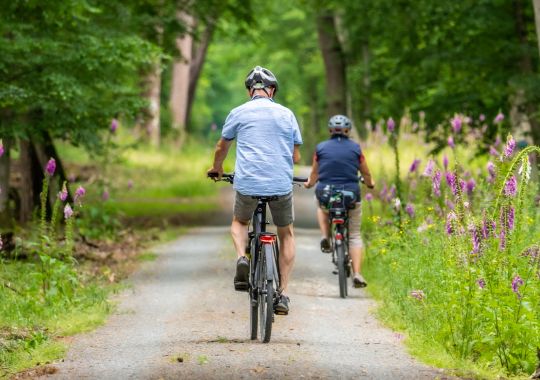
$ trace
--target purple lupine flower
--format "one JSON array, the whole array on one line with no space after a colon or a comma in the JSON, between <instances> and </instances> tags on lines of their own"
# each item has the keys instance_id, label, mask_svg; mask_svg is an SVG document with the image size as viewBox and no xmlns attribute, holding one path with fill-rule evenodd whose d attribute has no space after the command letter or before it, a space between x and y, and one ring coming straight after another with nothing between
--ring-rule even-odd
<instances>
[{"instance_id":1,"label":"purple lupine flower","mask_svg":"<svg viewBox=\"0 0 540 380\"><path fill-rule=\"evenodd\" d=\"M487 166L487 170L490 176L495 177L495 166L493 162L489 161L488 160Z\"/></svg>"},{"instance_id":2,"label":"purple lupine flower","mask_svg":"<svg viewBox=\"0 0 540 380\"><path fill-rule=\"evenodd\" d=\"M442 173L437 169L434 174L432 180L432 187L434 195L438 197L441 195L440 186Z\"/></svg>"},{"instance_id":3,"label":"purple lupine flower","mask_svg":"<svg viewBox=\"0 0 540 380\"><path fill-rule=\"evenodd\" d=\"M409 169L409 173L413 173L417 170L419 165L421 161L422 160L416 159L414 159Z\"/></svg>"},{"instance_id":4,"label":"purple lupine flower","mask_svg":"<svg viewBox=\"0 0 540 380\"><path fill-rule=\"evenodd\" d=\"M522 297L520 293L519 294L519 289L523 284L524 286L524 282L519 275L516 275L513 279L511 284L512 290L517 296L520 299Z\"/></svg>"},{"instance_id":5,"label":"purple lupine flower","mask_svg":"<svg viewBox=\"0 0 540 380\"><path fill-rule=\"evenodd\" d=\"M102 199L103 201L107 201L110 197L109 191L106 189L105 189L102 194Z\"/></svg>"},{"instance_id":6,"label":"purple lupine flower","mask_svg":"<svg viewBox=\"0 0 540 380\"><path fill-rule=\"evenodd\" d=\"M430 158L423 173L423 176L430 177L432 176L434 168L435 162L431 159Z\"/></svg>"},{"instance_id":7,"label":"purple lupine flower","mask_svg":"<svg viewBox=\"0 0 540 380\"><path fill-rule=\"evenodd\" d=\"M134 184L133 180L129 179L131 180L128 180L127 186L128 190L131 190L133 188Z\"/></svg>"},{"instance_id":8,"label":"purple lupine flower","mask_svg":"<svg viewBox=\"0 0 540 380\"><path fill-rule=\"evenodd\" d=\"M480 114L479 117L479 121L481 122L485 121L486 118L484 114Z\"/></svg>"},{"instance_id":9,"label":"purple lupine flower","mask_svg":"<svg viewBox=\"0 0 540 380\"><path fill-rule=\"evenodd\" d=\"M499 236L499 249L500 251L504 251L506 247L506 234L504 225L501 225L501 230Z\"/></svg>"},{"instance_id":10,"label":"purple lupine flower","mask_svg":"<svg viewBox=\"0 0 540 380\"><path fill-rule=\"evenodd\" d=\"M415 214L414 206L411 203L407 203L405 210L410 217L413 218Z\"/></svg>"},{"instance_id":11,"label":"purple lupine flower","mask_svg":"<svg viewBox=\"0 0 540 380\"><path fill-rule=\"evenodd\" d=\"M54 175L56 168L56 162L54 158L51 158L48 162L46 166L45 170L48 175L52 177Z\"/></svg>"},{"instance_id":12,"label":"purple lupine flower","mask_svg":"<svg viewBox=\"0 0 540 380\"><path fill-rule=\"evenodd\" d=\"M86 190L81 186L79 186L76 191L75 194L75 200L76 200L83 197L86 194Z\"/></svg>"},{"instance_id":13,"label":"purple lupine flower","mask_svg":"<svg viewBox=\"0 0 540 380\"><path fill-rule=\"evenodd\" d=\"M456 116L451 120L451 125L454 133L456 133L456 134L460 132L462 127L462 121L460 117Z\"/></svg>"},{"instance_id":14,"label":"purple lupine flower","mask_svg":"<svg viewBox=\"0 0 540 380\"><path fill-rule=\"evenodd\" d=\"M515 176L513 175L512 175L505 184L504 191L505 195L512 197L516 195L517 189L517 181Z\"/></svg>"},{"instance_id":15,"label":"purple lupine flower","mask_svg":"<svg viewBox=\"0 0 540 380\"><path fill-rule=\"evenodd\" d=\"M515 227L514 226L515 210L513 206L509 206L507 210L507 225L509 230L511 230Z\"/></svg>"},{"instance_id":16,"label":"purple lupine flower","mask_svg":"<svg viewBox=\"0 0 540 380\"><path fill-rule=\"evenodd\" d=\"M379 194L381 200L386 200L386 199L388 192L388 188L386 183L384 183L382 188Z\"/></svg>"},{"instance_id":17,"label":"purple lupine flower","mask_svg":"<svg viewBox=\"0 0 540 380\"><path fill-rule=\"evenodd\" d=\"M507 143L504 149L504 155L506 159L512 155L516 145L516 143L512 136L510 134L507 140Z\"/></svg>"},{"instance_id":18,"label":"purple lupine flower","mask_svg":"<svg viewBox=\"0 0 540 380\"><path fill-rule=\"evenodd\" d=\"M449 210L454 210L455 206L453 202L451 200L447 199L445 199L445 204Z\"/></svg>"},{"instance_id":19,"label":"purple lupine flower","mask_svg":"<svg viewBox=\"0 0 540 380\"><path fill-rule=\"evenodd\" d=\"M425 293L421 290L412 290L410 294L411 296L412 297L420 301L422 301L424 298L425 300Z\"/></svg>"},{"instance_id":20,"label":"purple lupine flower","mask_svg":"<svg viewBox=\"0 0 540 380\"><path fill-rule=\"evenodd\" d=\"M480 251L480 235L479 235L477 227L475 225L471 224L470 226L469 224L469 231L471 234L471 238L473 246L473 250L472 248L471 254L478 254Z\"/></svg>"},{"instance_id":21,"label":"purple lupine flower","mask_svg":"<svg viewBox=\"0 0 540 380\"><path fill-rule=\"evenodd\" d=\"M366 201L371 202L373 199L373 195L371 193L367 193L365 196Z\"/></svg>"},{"instance_id":22,"label":"purple lupine flower","mask_svg":"<svg viewBox=\"0 0 540 380\"><path fill-rule=\"evenodd\" d=\"M452 136L449 136L447 140L447 142L450 147L450 148L454 149L455 147L455 145L454 140Z\"/></svg>"},{"instance_id":23,"label":"purple lupine flower","mask_svg":"<svg viewBox=\"0 0 540 380\"><path fill-rule=\"evenodd\" d=\"M392 117L390 117L387 122L387 126L388 132L393 133L395 129L395 122Z\"/></svg>"},{"instance_id":24,"label":"purple lupine flower","mask_svg":"<svg viewBox=\"0 0 540 380\"><path fill-rule=\"evenodd\" d=\"M497 124L501 123L504 119L504 114L500 112L496 115L496 116L494 120L494 123Z\"/></svg>"},{"instance_id":25,"label":"purple lupine flower","mask_svg":"<svg viewBox=\"0 0 540 380\"><path fill-rule=\"evenodd\" d=\"M540 246L536 245L527 248L522 254L523 257L529 257L529 262L531 265L536 263L540 258Z\"/></svg>"},{"instance_id":26,"label":"purple lupine flower","mask_svg":"<svg viewBox=\"0 0 540 380\"><path fill-rule=\"evenodd\" d=\"M391 199L395 198L396 194L396 186L393 184L392 184L389 190L389 193L388 200L392 200Z\"/></svg>"},{"instance_id":27,"label":"purple lupine flower","mask_svg":"<svg viewBox=\"0 0 540 380\"><path fill-rule=\"evenodd\" d=\"M443 166L446 171L448 169L449 161L447 156L446 153L443 157Z\"/></svg>"},{"instance_id":28,"label":"purple lupine flower","mask_svg":"<svg viewBox=\"0 0 540 380\"><path fill-rule=\"evenodd\" d=\"M3 146L3 142L4 141L0 140L0 157L2 157L4 155L5 151L4 144Z\"/></svg>"},{"instance_id":29,"label":"purple lupine flower","mask_svg":"<svg viewBox=\"0 0 540 380\"><path fill-rule=\"evenodd\" d=\"M64 184L61 191L58 194L58 198L63 202L65 202L68 196L68 192L65 184Z\"/></svg>"},{"instance_id":30,"label":"purple lupine flower","mask_svg":"<svg viewBox=\"0 0 540 380\"><path fill-rule=\"evenodd\" d=\"M499 135L497 135L494 143L493 146L496 148L500 145L502 141Z\"/></svg>"},{"instance_id":31,"label":"purple lupine flower","mask_svg":"<svg viewBox=\"0 0 540 380\"><path fill-rule=\"evenodd\" d=\"M480 289L484 289L486 285L486 283L484 279L483 278L479 278L476 282Z\"/></svg>"},{"instance_id":32,"label":"purple lupine flower","mask_svg":"<svg viewBox=\"0 0 540 380\"><path fill-rule=\"evenodd\" d=\"M460 178L459 181L459 189L460 189L462 193L466 191L466 181L464 181L464 180ZM456 194L458 193L454 194L454 195L458 195Z\"/></svg>"},{"instance_id":33,"label":"purple lupine flower","mask_svg":"<svg viewBox=\"0 0 540 380\"><path fill-rule=\"evenodd\" d=\"M446 181L451 190L454 195L457 195L458 191L455 174L451 172L447 172L446 174L445 172Z\"/></svg>"},{"instance_id":34,"label":"purple lupine flower","mask_svg":"<svg viewBox=\"0 0 540 380\"><path fill-rule=\"evenodd\" d=\"M485 216L484 216L482 224L482 228L481 230L483 239L487 239L488 238L490 233L489 228L490 228L489 223Z\"/></svg>"},{"instance_id":35,"label":"purple lupine flower","mask_svg":"<svg viewBox=\"0 0 540 380\"><path fill-rule=\"evenodd\" d=\"M118 127L119 123L117 119L115 118L114 117L111 121L110 130L112 133L115 133Z\"/></svg>"},{"instance_id":36,"label":"purple lupine flower","mask_svg":"<svg viewBox=\"0 0 540 380\"><path fill-rule=\"evenodd\" d=\"M69 203L65 205L64 210L64 215L65 219L68 219L72 217L73 213L73 211Z\"/></svg>"},{"instance_id":37,"label":"purple lupine flower","mask_svg":"<svg viewBox=\"0 0 540 380\"><path fill-rule=\"evenodd\" d=\"M489 150L489 154L495 157L498 157L499 156L499 152L496 150L494 146L490 146Z\"/></svg>"},{"instance_id":38,"label":"purple lupine flower","mask_svg":"<svg viewBox=\"0 0 540 380\"><path fill-rule=\"evenodd\" d=\"M473 192L476 186L476 182L475 182L474 178L470 178L466 183L466 190L467 194L471 195Z\"/></svg>"},{"instance_id":39,"label":"purple lupine flower","mask_svg":"<svg viewBox=\"0 0 540 380\"><path fill-rule=\"evenodd\" d=\"M453 235L451 234L455 233L455 229L454 224L457 219L457 215L452 211L449 213L448 214L446 220L446 231L448 235Z\"/></svg>"}]
</instances>

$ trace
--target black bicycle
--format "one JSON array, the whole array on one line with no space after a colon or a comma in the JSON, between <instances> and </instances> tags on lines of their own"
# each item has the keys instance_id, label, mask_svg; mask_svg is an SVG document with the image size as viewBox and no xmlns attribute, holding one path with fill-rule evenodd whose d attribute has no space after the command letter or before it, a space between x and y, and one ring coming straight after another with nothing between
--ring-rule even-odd
<instances>
[{"instance_id":1,"label":"black bicycle","mask_svg":"<svg viewBox=\"0 0 540 380\"><path fill-rule=\"evenodd\" d=\"M245 251L250 264L250 273L248 291L250 303L250 331L252 340L256 340L258 331L262 342L268 343L271 337L272 325L274 318L274 307L280 287L279 254L279 246L277 236L273 233L265 231L268 223L266 219L267 203L278 199L278 196L253 196L258 202L254 212L248 234L248 244ZM223 174L221 180L232 184L234 180L234 174ZM293 177L293 182L304 183L308 178ZM215 179L218 175L210 172L208 176Z\"/></svg>"},{"instance_id":2,"label":"black bicycle","mask_svg":"<svg viewBox=\"0 0 540 380\"><path fill-rule=\"evenodd\" d=\"M340 297L345 299L348 295L348 290L347 279L351 276L352 272L351 259L349 253L349 241L348 224L349 222L348 211L355 206L356 198L354 192L339 189L332 186L327 186L323 191L321 198L322 206L328 210L328 221L331 233L332 261L337 269Z\"/></svg>"}]
</instances>

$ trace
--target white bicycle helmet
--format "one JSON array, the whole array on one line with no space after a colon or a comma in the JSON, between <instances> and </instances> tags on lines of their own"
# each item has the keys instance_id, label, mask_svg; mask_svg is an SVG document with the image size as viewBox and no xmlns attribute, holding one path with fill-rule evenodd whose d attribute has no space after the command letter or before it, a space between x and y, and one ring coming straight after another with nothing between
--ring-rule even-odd
<instances>
[{"instance_id":1,"label":"white bicycle helmet","mask_svg":"<svg viewBox=\"0 0 540 380\"><path fill-rule=\"evenodd\" d=\"M350 130L352 126L351 120L347 117L343 115L334 115L329 119L328 126L329 129L332 134L337 133L343 133L344 130Z\"/></svg>"},{"instance_id":2,"label":"white bicycle helmet","mask_svg":"<svg viewBox=\"0 0 540 380\"><path fill-rule=\"evenodd\" d=\"M278 83L277 79L273 73L269 70L260 66L257 66L251 70L247 76L245 81L245 85L246 89L263 89L263 90L267 87L274 87L275 89L274 93L276 93L278 89Z\"/></svg>"}]
</instances>

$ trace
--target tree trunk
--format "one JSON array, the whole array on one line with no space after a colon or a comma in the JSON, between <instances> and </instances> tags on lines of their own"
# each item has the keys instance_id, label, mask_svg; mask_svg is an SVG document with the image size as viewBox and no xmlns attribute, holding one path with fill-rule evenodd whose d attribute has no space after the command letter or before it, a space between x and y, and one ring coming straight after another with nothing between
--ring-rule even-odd
<instances>
[{"instance_id":1,"label":"tree trunk","mask_svg":"<svg viewBox=\"0 0 540 380\"><path fill-rule=\"evenodd\" d=\"M176 46L181 55L180 57L175 59L173 64L172 79L170 97L170 107L172 119L172 127L177 131L178 139L178 145L181 146L185 140L186 136L186 127L189 89L190 71L190 64L192 56L193 37L188 32L186 34L176 39ZM189 28L193 25L193 18L186 14L180 12L178 17L182 18Z\"/></svg>"},{"instance_id":2,"label":"tree trunk","mask_svg":"<svg viewBox=\"0 0 540 380\"><path fill-rule=\"evenodd\" d=\"M11 220L12 222L11 214L9 206L10 176L10 153L11 139L3 139L4 154L0 158L0 228L7 228L11 227Z\"/></svg>"},{"instance_id":3,"label":"tree trunk","mask_svg":"<svg viewBox=\"0 0 540 380\"><path fill-rule=\"evenodd\" d=\"M206 25L205 29L200 41L194 49L194 50L190 64L190 70L187 105L186 112L186 118L185 120L187 126L190 122L192 108L195 97L196 90L198 82L206 56L207 50L215 29L215 19Z\"/></svg>"},{"instance_id":4,"label":"tree trunk","mask_svg":"<svg viewBox=\"0 0 540 380\"><path fill-rule=\"evenodd\" d=\"M160 105L161 83L161 62L157 61L153 66L151 70L146 76L144 85L145 91L145 98L148 100L149 104L145 115L144 128L150 140L151 144L155 147L159 147L161 134L160 131Z\"/></svg>"},{"instance_id":5,"label":"tree trunk","mask_svg":"<svg viewBox=\"0 0 540 380\"><path fill-rule=\"evenodd\" d=\"M330 117L336 114L347 114L346 85L346 67L343 50L337 35L334 17L332 12L324 9L317 17L317 28L320 47L325 67L326 79L327 107L327 116Z\"/></svg>"},{"instance_id":6,"label":"tree trunk","mask_svg":"<svg viewBox=\"0 0 540 380\"><path fill-rule=\"evenodd\" d=\"M540 0L533 0L533 3L535 18L536 31L539 53L540 55Z\"/></svg>"},{"instance_id":7,"label":"tree trunk","mask_svg":"<svg viewBox=\"0 0 540 380\"><path fill-rule=\"evenodd\" d=\"M30 221L35 207L39 202L40 184L43 177L43 173L40 167L38 158L31 142L27 140L20 140L20 155L18 168L20 172L20 179L19 198L20 202L19 217L19 222L24 223ZM41 172L41 179L38 179L38 174L35 172Z\"/></svg>"},{"instance_id":8,"label":"tree trunk","mask_svg":"<svg viewBox=\"0 0 540 380\"><path fill-rule=\"evenodd\" d=\"M529 53L527 23L524 11L524 5L522 0L514 0L514 16L516 32L522 53L521 58L518 63L520 71L524 74L530 75L534 75L533 63L531 55ZM524 111L528 120L529 124L524 130L518 130L518 133L525 136L529 133L534 144L539 145L540 143L540 123L538 116L539 107L535 99L531 98L531 94L524 92ZM539 0L534 0L535 13L537 9ZM515 96L520 97L519 92L524 90L518 90L518 94ZM536 24L538 25L539 21L537 16Z\"/></svg>"}]
</instances>

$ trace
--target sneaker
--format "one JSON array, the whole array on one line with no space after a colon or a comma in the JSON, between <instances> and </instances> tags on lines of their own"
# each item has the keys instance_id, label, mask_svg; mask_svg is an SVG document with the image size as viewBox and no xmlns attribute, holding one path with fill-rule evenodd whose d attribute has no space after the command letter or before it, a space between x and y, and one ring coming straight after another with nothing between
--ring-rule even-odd
<instances>
[{"instance_id":1,"label":"sneaker","mask_svg":"<svg viewBox=\"0 0 540 380\"><path fill-rule=\"evenodd\" d=\"M288 315L289 311L289 306L290 298L282 294L278 294L275 301L274 306L274 313L278 315Z\"/></svg>"},{"instance_id":2,"label":"sneaker","mask_svg":"<svg viewBox=\"0 0 540 380\"><path fill-rule=\"evenodd\" d=\"M321 251L324 253L329 253L332 251L330 242L328 238L323 238L322 240L321 238L320 245Z\"/></svg>"},{"instance_id":3,"label":"sneaker","mask_svg":"<svg viewBox=\"0 0 540 380\"><path fill-rule=\"evenodd\" d=\"M354 275L353 280L353 284L354 288L363 288L367 286L367 282L365 280L362 275L357 273L357 274Z\"/></svg>"},{"instance_id":4,"label":"sneaker","mask_svg":"<svg viewBox=\"0 0 540 380\"><path fill-rule=\"evenodd\" d=\"M236 291L247 291L249 286L249 260L244 256L238 257L236 268L236 274L234 278L234 287Z\"/></svg>"}]
</instances>

